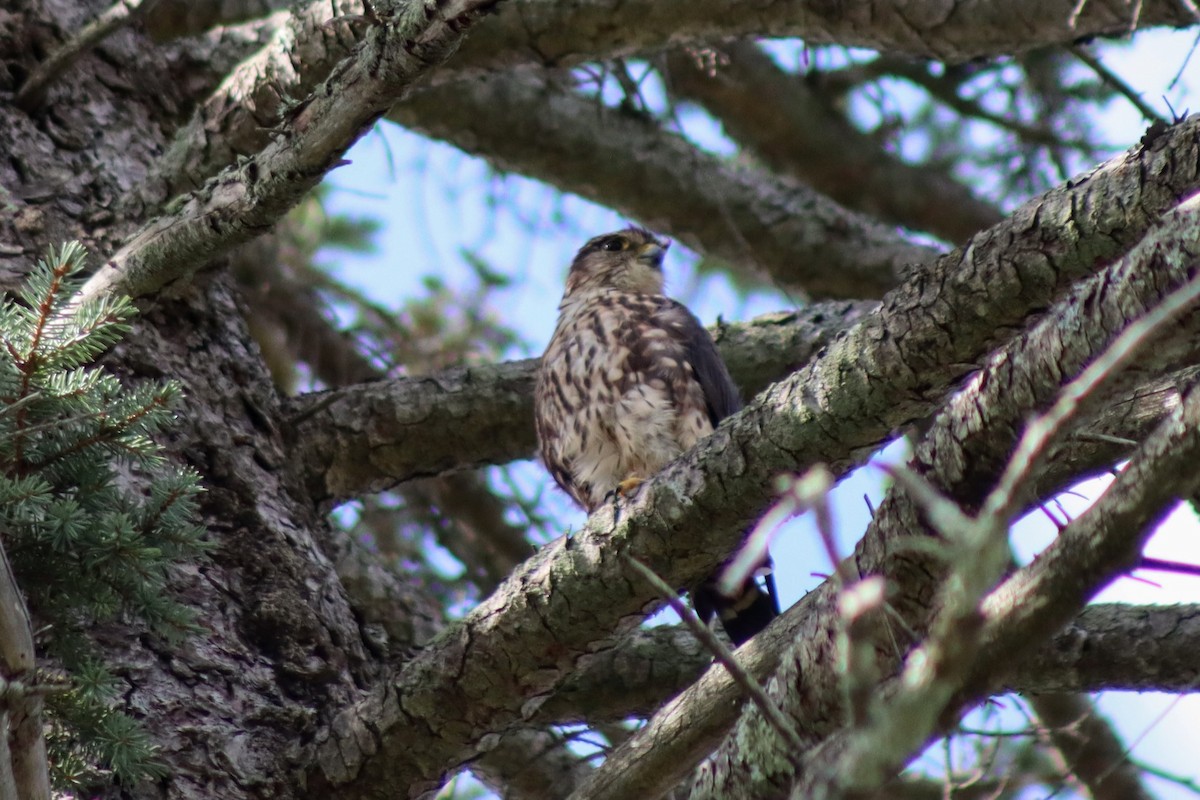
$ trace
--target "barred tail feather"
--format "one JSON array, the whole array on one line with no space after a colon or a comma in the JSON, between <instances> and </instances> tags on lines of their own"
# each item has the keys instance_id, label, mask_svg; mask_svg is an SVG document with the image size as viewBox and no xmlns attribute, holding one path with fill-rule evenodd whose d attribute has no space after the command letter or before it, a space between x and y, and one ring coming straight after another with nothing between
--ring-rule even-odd
<instances>
[{"instance_id":1,"label":"barred tail feather","mask_svg":"<svg viewBox=\"0 0 1200 800\"><path fill-rule=\"evenodd\" d=\"M737 597L727 597L716 590L718 575L713 575L693 592L693 604L700 619L707 623L715 614L726 633L736 646L740 646L765 628L780 612L773 574L769 571L762 577L762 583L752 578L745 583Z\"/></svg>"}]
</instances>

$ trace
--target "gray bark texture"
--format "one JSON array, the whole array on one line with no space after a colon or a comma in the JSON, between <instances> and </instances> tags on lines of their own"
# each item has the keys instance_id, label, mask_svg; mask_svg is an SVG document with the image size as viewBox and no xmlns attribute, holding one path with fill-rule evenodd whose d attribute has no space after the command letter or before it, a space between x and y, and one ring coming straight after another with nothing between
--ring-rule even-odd
<instances>
[{"instance_id":1,"label":"gray bark texture","mask_svg":"<svg viewBox=\"0 0 1200 800\"><path fill-rule=\"evenodd\" d=\"M1112 489L1033 564L997 577L973 604L955 608L944 586L957 580L928 501L895 484L846 564L852 583L831 576L736 654L804 744L797 753L683 629L638 627L665 601L627 566L633 557L678 588L694 585L726 561L778 495L778 478L822 466L838 481L901 433L914 433L913 479L968 516L985 507L1025 426L1120 335L1200 271L1200 115L1177 120L1003 213L944 165L911 165L852 124L830 86L863 79L848 72L818 87L781 68L752 36L869 48L902 60L895 74L923 80L910 56L947 65L1013 55L1034 76L1035 48L1071 46L1082 38L1196 24L1191 3L1045 2L741 2L491 0L105 3L98 0L10 0L0 12L0 284L12 291L47 246L78 238L93 255L84 297L129 293L140 307L133 333L103 359L122 378L175 378L187 395L167 445L170 457L199 471L211 557L176 570L171 590L196 612L203 633L168 641L125 619L90 632L122 690L114 702L144 725L168 770L156 781L105 788L100 796L133 800L423 798L466 769L500 797L556 799L932 796L927 779L899 775L910 757L994 693L1025 693L1067 770L1094 798L1147 796L1114 731L1082 694L1110 689L1196 691L1200 609L1085 605L1108 581L1133 568L1156 521L1200 487L1199 312L1186 311L1163 326L1137 360L1084 399L1018 488L1015 505L1032 509L1082 478L1131 460ZM408 353L394 378L330 323L311 272L289 263L289 210L301 203L368 129L385 118L509 170L602 204L678 239L731 273L795 293L803 307L710 329L747 401L745 409L641 487L540 548L477 469L531 458L535 447L531 396L537 360L455 366ZM376 494L403 497L465 566L479 603L453 613L435 579L330 522L329 510L350 499L379 514L378 542L392 517ZM737 159L716 156L644 109L599 103L567 68L598 61L620 73L634 56L658 69L671 103L704 108L741 150ZM946 641L947 618L962 648L930 693L942 703L911 747L892 752L863 745L911 701L907 658ZM887 609L850 628L844 601L860 580L886 580ZM585 725L612 745L601 764L562 746L562 724ZM287 396L278 377L278 361L304 364L326 389ZM6 624L0 651L6 681L34 663L8 657L30 634ZM43 757L26 730L5 740L15 765ZM0 721L37 719L38 701L3 705ZM708 47L728 61L717 77L695 60ZM847 646L869 655L861 675L842 667ZM929 245L899 225L957 246Z\"/></svg>"}]
</instances>

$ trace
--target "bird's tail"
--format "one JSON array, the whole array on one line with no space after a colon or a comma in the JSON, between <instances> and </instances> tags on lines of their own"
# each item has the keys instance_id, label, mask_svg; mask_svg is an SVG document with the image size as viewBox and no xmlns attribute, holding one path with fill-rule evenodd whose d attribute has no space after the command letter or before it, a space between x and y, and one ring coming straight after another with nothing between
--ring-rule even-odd
<instances>
[{"instance_id":1,"label":"bird's tail","mask_svg":"<svg viewBox=\"0 0 1200 800\"><path fill-rule=\"evenodd\" d=\"M715 615L734 644L740 646L765 628L780 612L770 561L759 572L759 576L749 577L736 595L731 597L721 593L718 588L719 573L713 575L693 592L693 604L700 619L706 623Z\"/></svg>"}]
</instances>

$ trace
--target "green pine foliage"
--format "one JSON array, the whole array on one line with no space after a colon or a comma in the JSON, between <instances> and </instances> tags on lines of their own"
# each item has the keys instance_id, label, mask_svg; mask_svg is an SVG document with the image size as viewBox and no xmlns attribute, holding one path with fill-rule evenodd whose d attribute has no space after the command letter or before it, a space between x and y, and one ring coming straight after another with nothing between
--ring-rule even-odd
<instances>
[{"instance_id":1,"label":"green pine foliage","mask_svg":"<svg viewBox=\"0 0 1200 800\"><path fill-rule=\"evenodd\" d=\"M56 786L78 792L102 782L128 783L156 775L160 769L147 736L132 718L113 708L119 685L99 661L82 633L90 626L116 618L138 618L159 635L178 637L193 629L192 615L167 592L167 570L172 563L197 558L204 550L203 529L196 524L199 476L166 460L151 436L169 427L181 388L174 382L145 382L130 386L92 362L121 339L135 310L128 298L108 298L80 304L73 300L86 253L78 243L69 243L38 263L19 294L0 304L0 536L35 623L39 661L64 669L67 689L47 695L48 743Z\"/></svg>"}]
</instances>

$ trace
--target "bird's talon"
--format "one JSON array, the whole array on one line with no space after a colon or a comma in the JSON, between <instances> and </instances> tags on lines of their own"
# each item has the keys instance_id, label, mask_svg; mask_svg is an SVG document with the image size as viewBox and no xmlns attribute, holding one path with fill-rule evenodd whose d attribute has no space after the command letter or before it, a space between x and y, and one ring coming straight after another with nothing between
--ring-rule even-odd
<instances>
[{"instance_id":1,"label":"bird's talon","mask_svg":"<svg viewBox=\"0 0 1200 800\"><path fill-rule=\"evenodd\" d=\"M624 496L629 496L641 485L646 481L644 479L636 476L630 476L620 482L617 487L617 494Z\"/></svg>"}]
</instances>

